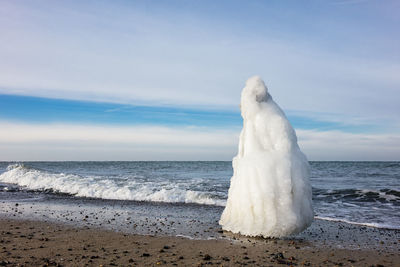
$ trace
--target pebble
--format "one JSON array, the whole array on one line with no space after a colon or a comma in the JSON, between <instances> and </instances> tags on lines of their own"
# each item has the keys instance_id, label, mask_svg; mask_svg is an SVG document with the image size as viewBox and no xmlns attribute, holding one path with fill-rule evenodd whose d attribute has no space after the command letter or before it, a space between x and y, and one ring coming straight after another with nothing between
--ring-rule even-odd
<instances>
[{"instance_id":1,"label":"pebble","mask_svg":"<svg viewBox=\"0 0 400 267\"><path fill-rule=\"evenodd\" d=\"M212 259L212 258L209 254L205 254L203 258L203 260L204 260L208 261Z\"/></svg>"}]
</instances>

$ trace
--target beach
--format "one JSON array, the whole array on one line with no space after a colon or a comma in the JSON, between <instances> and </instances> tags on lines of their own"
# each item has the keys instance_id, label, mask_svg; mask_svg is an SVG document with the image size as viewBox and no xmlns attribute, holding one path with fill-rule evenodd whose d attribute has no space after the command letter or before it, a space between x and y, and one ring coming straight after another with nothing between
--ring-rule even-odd
<instances>
[{"instance_id":1,"label":"beach","mask_svg":"<svg viewBox=\"0 0 400 267\"><path fill-rule=\"evenodd\" d=\"M398 225L398 202L397 175L400 163L312 163L313 198L316 215L312 225L302 232L282 239L271 239L248 237L223 231L218 222L224 208L223 201L228 188L231 171L229 162L42 162L34 163L28 162L16 167L10 163L3 163L0 187L0 266L153 266L157 265L174 266L199 266L203 265L234 266L399 266L400 232Z\"/></svg>"},{"instance_id":2,"label":"beach","mask_svg":"<svg viewBox=\"0 0 400 267\"><path fill-rule=\"evenodd\" d=\"M382 240L368 240L373 243L373 247L355 249L341 248L326 240L324 245L300 239L272 239L250 238L231 235L227 239L197 240L180 237L167 236L139 235L88 227L73 227L65 224L2 218L0 222L1 235L0 266L154 266L158 265L173 266L202 266L206 265L229 266L359 266L399 266L400 258L397 244L398 240L394 239L395 234L397 239L400 233L387 230L382 231ZM353 234L364 241L369 230L361 228ZM330 231L328 226L325 231ZM340 223L334 223L339 227Z\"/></svg>"}]
</instances>

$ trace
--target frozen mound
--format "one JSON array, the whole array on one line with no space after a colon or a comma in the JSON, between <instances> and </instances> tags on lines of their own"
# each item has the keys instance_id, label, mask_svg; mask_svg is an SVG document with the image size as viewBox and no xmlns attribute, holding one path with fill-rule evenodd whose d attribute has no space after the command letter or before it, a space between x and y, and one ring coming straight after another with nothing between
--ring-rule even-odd
<instances>
[{"instance_id":1,"label":"frozen mound","mask_svg":"<svg viewBox=\"0 0 400 267\"><path fill-rule=\"evenodd\" d=\"M309 166L307 158L301 151L297 143L297 138L294 130L283 112L269 94L267 88L262 80L258 76L248 79L241 95L241 114L243 118L243 128L240 135L238 156L234 157L232 162L234 171L229 190L227 204L219 222L223 229L232 232L250 236L281 237L297 233L307 228L313 220L312 197L311 186L309 182Z\"/></svg>"}]
</instances>

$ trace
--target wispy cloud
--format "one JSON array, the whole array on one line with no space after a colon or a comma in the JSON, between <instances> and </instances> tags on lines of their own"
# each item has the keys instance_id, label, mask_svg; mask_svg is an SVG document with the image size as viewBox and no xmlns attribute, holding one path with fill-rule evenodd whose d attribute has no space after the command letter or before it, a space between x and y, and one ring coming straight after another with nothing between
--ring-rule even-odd
<instances>
[{"instance_id":1,"label":"wispy cloud","mask_svg":"<svg viewBox=\"0 0 400 267\"><path fill-rule=\"evenodd\" d=\"M274 99L288 114L294 126L305 131L299 131L299 138L311 159L368 159L398 158L394 150L400 130L400 80L399 49L400 35L399 4L395 1L368 1L354 5L357 1L338 1L346 5L331 5L336 2L316 1L308 5L283 1L229 2L229 9L224 1L202 1L202 6L191 0L183 5L181 1L155 2L129 1L109 1L98 3L78 1L58 2L45 0L33 3L29 1L0 1L0 30L2 38L0 45L0 94L5 94L125 104L130 107L112 104L101 110L88 105L73 109L68 106L59 106L45 110L31 106L17 111L12 107L3 112L8 101L0 99L0 119L10 121L39 122L44 124L9 124L10 131L1 131L2 141L1 157L5 159L18 159L17 155L32 159L72 158L77 155L82 159L90 159L90 155L99 159L125 158L162 159L204 159L211 157L230 160L237 145L233 142L229 145L222 136L233 136L240 124L238 105L244 81L256 73L264 78ZM128 128L115 126L123 120L127 123L153 125ZM159 107L142 113L132 106ZM182 125L204 125L197 133ZM17 128L25 133L32 132L31 139L16 132ZM202 139L201 148L189 142ZM93 124L108 124L103 131ZM229 128L231 133L223 132L220 128ZM183 142L177 142L175 136L182 137ZM133 156L128 151L140 151ZM152 136L154 143L145 137ZM189 111L201 111L196 115ZM48 122L57 123L49 127Z\"/></svg>"},{"instance_id":2,"label":"wispy cloud","mask_svg":"<svg viewBox=\"0 0 400 267\"><path fill-rule=\"evenodd\" d=\"M230 160L237 152L239 131L225 130L216 130L212 128L190 127L159 127L139 126L127 127L78 125L70 124L35 124L0 122L0 128L6 130L0 131L0 160ZM297 130L298 137L300 146L310 160L400 160L400 135L378 134L356 134L334 131Z\"/></svg>"},{"instance_id":3,"label":"wispy cloud","mask_svg":"<svg viewBox=\"0 0 400 267\"><path fill-rule=\"evenodd\" d=\"M310 160L363 160L367 161L382 160L392 160L396 161L400 160L400 134L369 134L357 133L357 134L338 131L326 131L304 130L297 130L298 137L300 146L303 148Z\"/></svg>"},{"instance_id":4,"label":"wispy cloud","mask_svg":"<svg viewBox=\"0 0 400 267\"><path fill-rule=\"evenodd\" d=\"M331 4L338 5L348 5L359 4L367 2L371 2L373 0L334 0L336 1L332 1Z\"/></svg>"},{"instance_id":5,"label":"wispy cloud","mask_svg":"<svg viewBox=\"0 0 400 267\"><path fill-rule=\"evenodd\" d=\"M162 13L156 5L150 15L137 3L126 5L119 2L91 7L84 4L51 3L45 2L39 8L29 4L23 5L15 2L4 5L2 34L8 41L0 43L0 73L0 92L46 97L137 104L217 107L230 109L236 108L244 82L250 75L261 74L271 88L272 94L285 109L330 112L340 111L351 116L362 113L384 117L399 111L394 95L398 95L400 65L394 57L399 48L387 49L400 40L395 36L391 36L393 24L380 26L389 32L384 36L358 33L357 15L346 17L347 26L338 20L334 23L325 17L314 18L330 29L328 36L325 29L313 20L314 33L304 30L303 35L299 36L285 27L286 19L275 5L260 5L260 9L271 9L272 16L258 21L253 18L241 21L229 13L217 19L189 8L184 12L172 3L169 10ZM306 23L308 18L301 8L295 6L298 10L295 21L301 24ZM339 10L332 9L327 15L331 20ZM326 7L321 4L314 7L325 11ZM315 38L321 34L326 37L326 41ZM276 23L282 24L279 31L273 27ZM75 28L69 27L70 23L83 25ZM230 23L241 24L233 30ZM251 5L244 5L240 7L249 9ZM364 42L370 45L359 48ZM346 42L337 42L346 37ZM371 109L372 104L380 107ZM216 9L224 7L216 5ZM364 15L360 10L359 16Z\"/></svg>"},{"instance_id":6,"label":"wispy cloud","mask_svg":"<svg viewBox=\"0 0 400 267\"><path fill-rule=\"evenodd\" d=\"M0 160L133 160L217 160L224 159L228 160L235 154L235 144L238 138L238 132L195 127L178 127L136 126L128 127L75 125L71 124L28 124L1 122L0 128L5 130L0 131Z\"/></svg>"}]
</instances>

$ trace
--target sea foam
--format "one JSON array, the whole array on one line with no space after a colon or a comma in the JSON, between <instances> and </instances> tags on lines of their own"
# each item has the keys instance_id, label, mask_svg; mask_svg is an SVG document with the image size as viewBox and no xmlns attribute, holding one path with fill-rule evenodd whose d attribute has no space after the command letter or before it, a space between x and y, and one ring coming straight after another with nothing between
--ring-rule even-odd
<instances>
[{"instance_id":1,"label":"sea foam","mask_svg":"<svg viewBox=\"0 0 400 267\"><path fill-rule=\"evenodd\" d=\"M79 197L106 199L143 201L175 203L191 203L212 205L225 206L225 200L220 199L216 199L206 193L186 189L187 185L170 182L171 183L145 182L138 182L132 177L123 183L119 183L115 180L96 177L90 177L72 174L56 173L52 173L27 167L22 164L13 164L7 167L7 171L0 175L0 182L12 184L15 184L29 190L42 191L51 191L55 193L61 193L73 195Z\"/></svg>"},{"instance_id":2,"label":"sea foam","mask_svg":"<svg viewBox=\"0 0 400 267\"><path fill-rule=\"evenodd\" d=\"M311 186L309 182L309 165L305 156L300 150L295 132L283 112L273 100L262 80L258 76L248 79L241 95L241 114L243 118L243 128L240 135L238 154L232 161L234 171L228 195L227 204L219 222L224 230L251 236L280 237L300 232L309 226L313 220L312 197Z\"/></svg>"}]
</instances>

